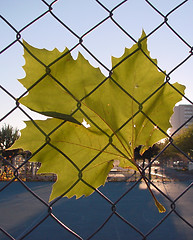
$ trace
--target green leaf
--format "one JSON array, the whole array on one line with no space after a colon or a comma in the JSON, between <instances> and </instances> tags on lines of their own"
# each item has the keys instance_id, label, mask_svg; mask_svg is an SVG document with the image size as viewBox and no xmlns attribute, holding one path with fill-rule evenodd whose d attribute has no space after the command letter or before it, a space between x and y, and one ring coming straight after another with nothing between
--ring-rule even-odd
<instances>
[{"instance_id":1,"label":"green leaf","mask_svg":"<svg viewBox=\"0 0 193 240\"><path fill-rule=\"evenodd\" d=\"M56 49L49 51L45 49L38 49L31 46L25 42L23 42L26 50L24 50L24 56L26 63L24 67L23 67L26 73L26 77L20 80L24 87L30 90L28 95L20 100L21 103L33 110L47 116L52 116L51 114L47 114L47 112L53 113L53 117L55 112L57 113L70 115L76 110L78 102L81 99L97 85L104 77L98 68L93 68L83 56L79 53L77 60L74 60L66 48L63 52L60 52Z\"/></svg>"},{"instance_id":2,"label":"green leaf","mask_svg":"<svg viewBox=\"0 0 193 240\"><path fill-rule=\"evenodd\" d=\"M86 59L79 53L75 61L67 49L61 52L55 49L51 51L35 48L24 42L24 57L26 61L24 68L27 76L19 81L28 89L28 94L19 100L23 104L32 110L52 118L47 120L27 123L27 127L22 132L22 136L16 145L32 151L38 151L31 160L43 163L39 172L54 172L59 177L53 187L51 199L63 194L67 197L89 195L98 187L104 183L114 159L119 159L121 167L130 167L139 170L134 158L134 148L143 144L143 151L158 141L166 137L165 133L170 126L169 120L173 112L173 107L182 97L175 89L183 94L185 87L177 83L172 85L164 81L165 73L158 70L156 66L157 60L151 58L147 46L147 40L144 31L139 42L129 49L125 49L124 55L118 58L112 57L112 71L108 78L104 76L99 69L92 67ZM79 124L85 119L91 127L87 128ZM40 146L45 146L39 151Z\"/></svg>"},{"instance_id":3,"label":"green leaf","mask_svg":"<svg viewBox=\"0 0 193 240\"><path fill-rule=\"evenodd\" d=\"M113 166L113 160L123 158L118 151L109 144L109 138L104 136L101 132L96 130L98 134L93 134L93 131L88 128L86 128L82 125L78 125L53 118L51 119L43 120L39 120L34 123L30 121L26 122L27 126L22 132L22 136L15 146L19 145L25 149L29 149L33 152L37 152L32 160L43 163L38 173L45 173L49 172L53 173L57 173L57 181L54 185L50 200L51 200L63 194L66 192L65 196L70 198L75 194L77 198L83 195L87 196L91 194L93 190L102 184L104 184L108 173ZM60 128L53 132L52 131L55 127L60 125ZM117 147L122 148L121 144L117 142ZM41 131L35 126L37 125L41 130Z\"/></svg>"}]
</instances>

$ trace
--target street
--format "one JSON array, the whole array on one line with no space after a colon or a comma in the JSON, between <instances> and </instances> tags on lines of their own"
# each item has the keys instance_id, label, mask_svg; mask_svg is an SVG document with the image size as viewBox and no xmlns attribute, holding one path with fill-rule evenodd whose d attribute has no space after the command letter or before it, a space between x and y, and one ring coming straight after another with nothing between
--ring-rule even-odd
<instances>
[{"instance_id":1,"label":"street","mask_svg":"<svg viewBox=\"0 0 193 240\"><path fill-rule=\"evenodd\" d=\"M163 204L166 209L166 213L160 214L155 206L153 199L143 181L139 183L120 200L117 200L134 185L134 182L113 182L107 183L99 189L109 200L116 203L116 212L137 228L141 233L136 232L133 228L124 222L115 214L110 219L101 230L91 239L96 240L106 240L110 239L114 240L125 239L125 235L129 239L142 240L142 234L147 234L151 229L155 228L151 234L146 238L149 240L160 240L164 239L171 240L192 240L193 230L181 217L187 221L190 225L193 225L193 213L192 202L193 188L190 181L186 182L161 182L155 182L158 189L151 186L152 190L159 201ZM6 230L18 240L24 233L30 229L48 214L48 208L31 194L18 182L14 182L5 190L0 193L0 219L1 227ZM112 204L97 193L93 193L91 196L77 200L74 198L70 199L64 198L53 205L53 214L68 227L77 233L84 239L86 239L101 226L112 213ZM63 228L50 216L44 222L31 233L30 233L26 239L31 240L41 240L62 239L75 240L76 238ZM49 182L30 182L26 184L37 194L47 202L53 184ZM154 227L169 213L171 214L163 221L159 227ZM7 240L4 234L0 232L0 239ZM171 212L171 204L175 207L175 211ZM159 189L167 196L167 198L157 190ZM188 191L184 192L189 185L190 187ZM1 182L0 187L6 184Z\"/></svg>"},{"instance_id":2,"label":"street","mask_svg":"<svg viewBox=\"0 0 193 240\"><path fill-rule=\"evenodd\" d=\"M193 181L193 171L191 171L185 170L187 171L182 170L178 170L172 167L163 167L163 168L159 166L152 166L151 169L151 173L154 177L155 176L166 178L170 180L177 181Z\"/></svg>"}]
</instances>

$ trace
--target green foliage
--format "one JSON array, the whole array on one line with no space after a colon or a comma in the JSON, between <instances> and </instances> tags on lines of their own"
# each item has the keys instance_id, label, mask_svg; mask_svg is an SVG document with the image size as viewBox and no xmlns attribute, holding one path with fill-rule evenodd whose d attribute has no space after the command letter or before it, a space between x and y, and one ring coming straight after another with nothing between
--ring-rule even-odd
<instances>
[{"instance_id":1,"label":"green foliage","mask_svg":"<svg viewBox=\"0 0 193 240\"><path fill-rule=\"evenodd\" d=\"M174 138L174 144L175 144L183 151L187 154L190 154L188 155L193 156L193 125L188 126L190 127L184 128L182 129L179 134L177 134Z\"/></svg>"},{"instance_id":2,"label":"green foliage","mask_svg":"<svg viewBox=\"0 0 193 240\"><path fill-rule=\"evenodd\" d=\"M146 36L143 31L139 44L135 44L131 49L125 49L124 55L119 58L112 57L112 72L109 77L105 77L98 68L92 67L79 52L78 58L74 60L67 49L60 53L56 48L52 51L35 48L24 42L25 49L24 54L26 62L24 69L27 76L19 81L30 91L28 95L22 98L20 102L32 110L52 118L42 121L26 122L27 126L22 132L22 137L15 145L36 153L32 161L42 162L39 172L53 172L57 174L57 182L54 184L50 199L51 200L61 195L69 197L76 195L76 197L87 196L92 193L94 189L105 183L108 172L113 166L113 159L119 159L120 166L133 168L138 171L140 170L134 159L134 148L142 144L144 151L165 136L159 128L165 131L170 127L169 120L173 112L174 105L181 100L181 96L172 88L174 87L183 93L185 87L177 83L172 86L164 83L165 74L159 71L155 65L157 61L151 58L147 46ZM161 212L165 211L155 199L156 204ZM90 127L86 128L82 123L85 120ZM38 62L34 57L39 58Z\"/></svg>"},{"instance_id":3,"label":"green foliage","mask_svg":"<svg viewBox=\"0 0 193 240\"><path fill-rule=\"evenodd\" d=\"M0 130L0 150L4 150L7 149L13 145L15 141L19 138L20 134L18 129L14 129L13 127L8 124L9 125L4 124Z\"/></svg>"},{"instance_id":4,"label":"green foliage","mask_svg":"<svg viewBox=\"0 0 193 240\"><path fill-rule=\"evenodd\" d=\"M179 148L185 153L190 156L193 157L193 125L191 125L186 128L183 127L180 131L173 136L173 144ZM164 154L169 157L173 157L174 158L180 153L178 149L171 145L171 146L168 147ZM168 143L168 139L163 145L164 146Z\"/></svg>"}]
</instances>

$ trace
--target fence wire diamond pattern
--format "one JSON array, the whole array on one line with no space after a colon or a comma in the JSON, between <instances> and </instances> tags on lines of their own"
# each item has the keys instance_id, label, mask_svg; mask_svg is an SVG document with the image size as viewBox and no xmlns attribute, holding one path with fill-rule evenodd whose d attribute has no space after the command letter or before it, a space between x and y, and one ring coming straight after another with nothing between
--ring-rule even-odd
<instances>
[{"instance_id":1,"label":"fence wire diamond pattern","mask_svg":"<svg viewBox=\"0 0 193 240\"><path fill-rule=\"evenodd\" d=\"M193 223L190 218L186 218L184 213L178 210L178 206L185 196L191 197L193 182L189 182L188 186L180 187L177 195L172 195L172 190L167 188L167 183L162 182L156 183L146 176L146 179L150 185L166 203L167 207L167 213L158 215L154 213L143 217L150 220L148 227L144 229L137 221L137 209L133 210L130 204L134 203L139 197L136 192L136 188L141 184L141 178L137 178L136 181L126 184L126 188L122 189L118 183L111 183L119 188L120 197L116 198L111 194L109 194L108 189L94 189L96 192L87 199L74 200L76 199L67 200L61 196L49 203L48 200L41 196L42 193L31 183L25 182L18 174L20 169L28 163L29 158L26 157L25 161L17 167L13 166L2 155L0 159L10 165L14 172L14 176L12 180L6 182L0 190L1 204L5 207L1 214L1 221L0 232L1 239L53 239L52 235L45 235L46 226L49 224L50 231L55 232L56 239L122 239L119 234L122 230L122 225L127 226L124 239L156 239L166 230L169 219L172 218L193 234ZM125 18L124 23L119 17L131 1L115 1L116 3L107 4L109 1L87 1L87 5L92 2L93 5L89 13L85 16L79 8L81 1L74 1L73 9L71 11L72 18L61 16L57 11L57 6L63 9L64 16L67 9L64 1L58 0L52 2L48 1L40 0L36 1L41 7L34 9L31 21L26 22L21 26L17 26L13 19L8 19L3 11L0 20L3 26L9 33L8 39L1 38L2 43L0 51L2 59L6 58L6 54L15 47L22 49L23 45L22 38L28 37L28 33L33 32L33 28L38 26L44 33L51 31L49 28L49 22L55 22L55 27L61 29L62 36L53 33L55 39L62 37L66 34L70 35L71 43L70 54L81 49L90 60L92 62L103 69L107 77L114 81L111 76L113 69L101 59L99 54L93 48L98 40L94 38L96 31L102 34L105 28L110 32L105 34L116 38L111 29L116 29L120 35L117 41L117 45L119 45L119 39L125 39L130 43L138 43L133 30L130 31L126 24L129 18L129 13ZM159 32L163 30L167 29L172 35L186 50L186 55L166 74L162 68L158 63L157 68L166 75L166 79L165 84L170 84L171 80L171 75L188 62L192 56L193 52L193 48L191 42L187 41L185 36L181 35L176 29L170 21L173 15L181 11L184 17L183 9L192 1L181 1L170 9L167 13L157 7L155 1L144 1L140 1L144 9L144 16L146 9L151 10L152 14L159 19L158 24L147 32L146 32L148 40ZM20 114L29 120L34 121L34 116L21 105L18 100L28 92L23 90L18 97L7 84L1 78L0 92L10 103L10 108L3 112L0 121L3 122L18 114ZM59 124L50 134L46 134L36 123L37 128L45 137L45 142L32 156L34 156L48 144L53 132L61 126ZM150 165L154 163L158 158L162 156L166 148L171 145L177 148L173 142L172 137L187 123L185 123L171 136L168 144L155 158L151 160ZM87 19L88 24L78 29L72 15L77 15ZM36 60L45 67L45 74L49 74L55 82L59 82L52 75L50 71L50 66L61 59L55 59L48 67L36 57L38 56L33 56ZM11 193L16 179L22 190L22 194L18 190L18 197ZM80 226L85 223L84 216L76 214L81 208L83 212L91 211L87 214L86 226ZM120 223L113 226L120 226L116 236L116 230L109 227L111 221L116 221ZM23 216L24 221L18 225L14 212ZM5 205L6 194L10 194L10 198L15 199L12 203ZM94 187L85 182L80 169L77 172L79 179L92 188ZM15 224L17 234L13 234L14 230L9 230L8 222ZM37 79L36 83L27 90L30 91L35 90L36 85L40 83L42 79ZM80 108L82 99L78 99L76 111L84 111ZM69 214L76 218L76 224L67 218ZM60 208L62 204L66 204L65 212L60 213ZM181 149L178 149L188 161L192 161L190 157L183 153ZM46 192L50 187L50 183L44 183L44 188ZM93 6L100 12L100 16L97 16L93 10ZM73 207L68 214L69 201L73 203ZM41 28L43 20L47 22L47 28ZM190 104L192 104L191 100L184 94L184 98ZM20 13L15 10L14 17L19 18ZM112 141L113 136L108 136L110 145ZM141 13L140 9L136 7L136 16L138 16L138 11ZM37 232L41 230L41 237L38 238ZM92 38L93 46L90 46L89 39ZM10 6L7 3L7 8L12 7L13 2L10 2ZM190 239L185 233L183 239ZM106 232L113 232L113 237L109 235ZM125 94L124 90L122 86L118 86L121 90ZM151 98L155 91L151 96L147 96L146 101ZM142 108L143 103L139 103L139 109ZM183 27L191 29L190 22L188 26ZM98 156L97 154L92 160L93 162ZM144 198L148 200L148 196L144 194ZM6 214L11 209L12 214ZM96 216L96 210L97 214L101 213L100 217ZM25 219L31 219L26 224ZM156 219L149 219L151 215ZM192 121L193 116L187 120ZM164 136L169 136L166 131ZM167 239L172 239L169 234ZM21 1L17 1L19 6ZM81 18L77 20L81 23ZM23 204L23 209L19 203ZM113 27L109 30L108 26ZM153 122L147 115L146 117ZM171 183L175 185L179 183ZM95 93L92 92L87 95ZM30 217L34 215L33 219Z\"/></svg>"}]
</instances>

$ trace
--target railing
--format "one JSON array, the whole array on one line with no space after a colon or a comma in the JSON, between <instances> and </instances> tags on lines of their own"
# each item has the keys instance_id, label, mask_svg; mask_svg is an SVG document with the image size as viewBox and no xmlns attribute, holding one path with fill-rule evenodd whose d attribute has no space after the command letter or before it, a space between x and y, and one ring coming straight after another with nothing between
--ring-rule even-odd
<instances>
[{"instance_id":1,"label":"railing","mask_svg":"<svg viewBox=\"0 0 193 240\"><path fill-rule=\"evenodd\" d=\"M154 4L149 1L116 1L116 4L109 1L105 1L91 0L86 2L89 6L86 18L88 25L84 20L84 25L79 30L75 21L81 22L81 12L86 6L84 1L74 1L73 7L69 13L66 9L69 1L56 0L50 3L49 1L40 0L30 6L33 19L19 27L16 19L21 17L19 10L23 7L19 1L5 2L0 3L0 7L6 5L7 8L12 8L14 4L18 4L13 12L15 19L7 18L6 11L2 13L0 21L3 27L9 32L8 36L5 40L3 30L1 33L2 48L0 50L1 58L6 60L9 53L15 47L19 49L18 54L23 47L22 37L26 40L38 43L39 39L42 47L49 48L49 39L46 40L44 46L39 36L33 36L34 32L33 27L36 27L36 32L45 31L45 35L50 36L52 41L54 38L59 45L58 41L61 37L64 45L65 43L65 35L68 35L68 43L70 51L73 55L78 50L82 51L94 65L101 67L104 72L110 76L111 72L108 61L104 58L105 52L103 48L99 49L102 34L115 44L122 47L125 44L136 43L137 36L132 27L127 27L132 25L131 21L138 21L138 19L134 19L129 15L139 17L139 16L150 12L159 19L157 25L151 25L150 30L146 32L148 40L159 33L159 36L164 36L162 31L166 30L171 33L172 38L177 39L186 51L186 55L173 66L169 70L165 77L168 82L173 80L172 75L184 66L190 61L193 48L190 42L186 41L186 36L181 35L170 22L173 15L181 11L181 15L177 18L183 18L186 14L185 9L191 8L192 4L190 0L182 1L173 6L164 14L158 3ZM126 184L127 188L120 196L115 199L104 189L96 189L94 195L99 202L105 201L104 207L105 217L101 212L102 216L100 220L94 215L98 213L93 209L99 207L99 212L101 211L100 206L91 198L73 201L73 199L69 200L75 205L82 204L77 209L83 208L85 213L88 210L94 213L89 215L86 223L82 216L82 220L86 225L96 217L97 224L91 227L92 231L88 229L88 233L85 233L85 226L77 231L77 224L81 225L81 221L77 222L75 225L60 215L58 210L56 215L54 210L63 204L67 204L65 200L60 198L50 203L42 197L34 187L34 186L23 181L18 175L18 171L21 167L16 168L7 162L14 170L14 175L13 179L3 185L0 191L0 209L4 204L3 199L5 198L6 192L13 188L16 180L20 183L21 187L32 197L28 200L30 204L36 205L38 201L45 210L36 210L40 212L27 227L23 221L17 228L20 229L20 234L14 232L14 230L9 230L9 219L10 211L2 210L0 228L0 239L53 239L53 235L58 239L124 239L120 235L120 232L125 231L125 239L162 239L158 236L166 236L171 239L179 234L170 232L167 228L167 223L171 217L175 217L173 221L185 227L184 238L179 235L179 239L192 239L186 233L186 231L193 233L193 225L192 218L188 217L181 209L189 209L191 216L192 206L190 202L183 201L184 206L178 209L178 203L181 202L186 194L191 193L193 184L191 181L182 188L179 181L172 184L180 184L177 193L172 195L172 190L168 188L167 176L162 172L158 175L162 174L160 183L155 182L155 176L151 179L146 178L150 186L156 190L164 201L167 202L167 212L159 215L149 213L146 217L150 223L144 230L145 220L138 224L135 219L141 210L136 207L134 216L132 206L135 207L134 203L138 197L134 191L141 185L141 178L131 174L132 182ZM1 122L9 121L10 119L15 117L18 113L33 121L34 115L18 103L18 99L25 93L25 90L17 90L21 91L20 95L12 88L15 84L16 79L10 79L13 85L9 86L5 81L4 76L1 76L1 82L0 91L5 99L2 104L8 99L10 108L2 111ZM108 227L110 223L115 219L121 221L120 228L116 230ZM161 158L165 150L164 148L155 158L151 160L150 165L159 157ZM49 228L56 232L54 234L46 235L44 229L49 230ZM189 24L183 27L188 29L192 35L191 21L186 23ZM15 206L7 201L8 209L14 211ZM49 21L56 22L55 29L50 29ZM141 203L144 213L148 214L144 209L148 208L145 201ZM189 96L183 95L184 99L190 104L192 104ZM98 31L101 31L96 39L91 35ZM179 149L179 150L188 161L192 161L190 158ZM96 206L89 207L89 201L93 202ZM112 232L114 235L108 238L107 232ZM75 214L72 207L70 214L66 214L67 216ZM95 16L94 6L100 14ZM128 211L127 205L124 205L124 198L128 201ZM178 52L178 48L173 55L174 60ZM164 69L158 64L158 69L164 72ZM184 69L182 77L186 77L186 72ZM24 213L20 212L28 219L28 214ZM174 132L177 133L186 123ZM121 203L124 207L125 212L121 210ZM120 34L120 36L114 34L114 30ZM1 155L1 161L7 161ZM146 194L143 199L149 201ZM28 162L28 158L22 165L23 166ZM83 200L88 204L86 209ZM172 3L166 1L165 6ZM60 32L57 32L57 27L60 27ZM112 49L106 49L106 51L112 52ZM57 12L58 6L62 11ZM31 4L35 1L26 1ZM10 62L10 71L13 66ZM118 183L109 183L116 186ZM17 221L18 216L13 215ZM143 27L143 22L138 24ZM11 60L16 64L16 59ZM171 138L170 144L174 145ZM92 42L88 41L91 36ZM148 16L150 22L152 17ZM164 57L167 59L169 53ZM85 11L82 17L85 18ZM25 10L29 7L25 5ZM63 11L63 16L59 15ZM41 22L44 21L43 28ZM118 230L118 235L114 234ZM105 34L103 31L109 31ZM13 195L12 198L18 198ZM145 193L141 190L142 195ZM22 205L23 199L20 200ZM60 235L56 234L61 231ZM132 12L128 11L132 8ZM66 13L67 17L63 17ZM148 219L151 215L152 219ZM133 235L129 235L131 231ZM41 30L39 31L37 25ZM191 121L192 117L188 120ZM30 209L28 209L30 215Z\"/></svg>"}]
</instances>

